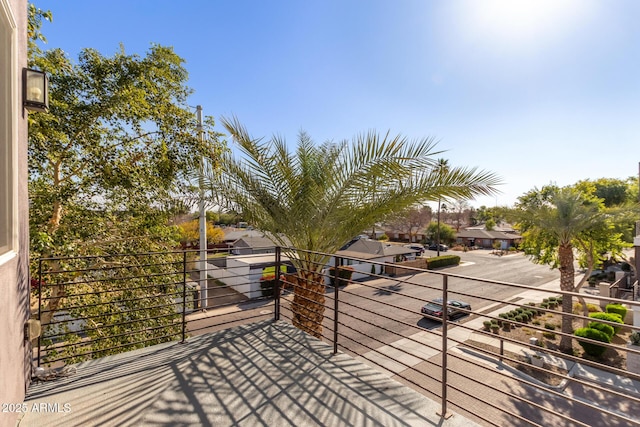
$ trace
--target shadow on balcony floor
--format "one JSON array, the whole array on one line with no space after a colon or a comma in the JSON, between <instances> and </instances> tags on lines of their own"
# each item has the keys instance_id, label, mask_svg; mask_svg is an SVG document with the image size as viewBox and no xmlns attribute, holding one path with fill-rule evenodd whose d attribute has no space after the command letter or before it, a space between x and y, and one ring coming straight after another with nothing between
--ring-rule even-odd
<instances>
[{"instance_id":1,"label":"shadow on balcony floor","mask_svg":"<svg viewBox=\"0 0 640 427\"><path fill-rule=\"evenodd\" d=\"M303 333L287 323L266 321L191 338L186 344L171 343L78 364L76 374L55 381L32 384L25 402L29 409L20 421L19 426L104 426L109 425L179 426L194 425L227 426L234 425L257 426L336 426L340 425L357 426L371 425L392 426L468 426L474 424L457 414L445 421L435 414L441 406L342 353L333 356L330 346ZM36 413L33 408L46 410Z\"/></svg>"}]
</instances>

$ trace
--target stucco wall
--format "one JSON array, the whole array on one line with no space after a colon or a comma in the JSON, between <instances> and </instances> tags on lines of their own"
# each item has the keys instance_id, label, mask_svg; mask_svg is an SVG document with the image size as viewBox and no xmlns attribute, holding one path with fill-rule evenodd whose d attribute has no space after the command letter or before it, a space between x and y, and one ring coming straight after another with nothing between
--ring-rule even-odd
<instances>
[{"instance_id":1,"label":"stucco wall","mask_svg":"<svg viewBox=\"0 0 640 427\"><path fill-rule=\"evenodd\" d=\"M22 70L26 65L26 0L0 0L4 9L8 11L16 25L15 41L12 45L16 49L12 71L12 80L16 86L11 104L13 109L9 114L14 115L13 122L16 126L14 135L17 140L17 180L18 184L17 199L17 244L12 252L3 254L3 261L0 265L0 345L0 403L22 403L30 376L30 346L23 338L23 327L29 315L28 243L27 146L27 131L26 114L22 108ZM17 414L0 412L0 426L15 426Z\"/></svg>"}]
</instances>

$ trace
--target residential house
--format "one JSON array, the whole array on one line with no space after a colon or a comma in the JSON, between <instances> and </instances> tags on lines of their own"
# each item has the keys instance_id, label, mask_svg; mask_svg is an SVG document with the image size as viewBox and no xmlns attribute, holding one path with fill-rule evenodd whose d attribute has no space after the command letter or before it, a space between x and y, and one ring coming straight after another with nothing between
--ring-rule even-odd
<instances>
[{"instance_id":1,"label":"residential house","mask_svg":"<svg viewBox=\"0 0 640 427\"><path fill-rule=\"evenodd\" d=\"M350 266L355 270L351 280L362 279L368 277L373 273L378 274L382 273L382 266L377 263L392 263L415 259L418 252L417 250L398 245L394 245L384 242L368 239L359 239L345 249L336 252L336 256L341 257L345 257L342 264ZM336 258L332 257L329 262L328 266L333 266ZM358 260L354 260L350 258L358 258Z\"/></svg>"},{"instance_id":2,"label":"residential house","mask_svg":"<svg viewBox=\"0 0 640 427\"><path fill-rule=\"evenodd\" d=\"M262 296L260 282L264 268L274 266L274 256L267 254L248 254L246 255L231 255L226 257L209 260L207 270L208 276L221 281L232 289L244 295L248 298L258 298ZM286 256L282 256L281 261L283 265L287 266L288 272L293 269L291 262Z\"/></svg>"},{"instance_id":3,"label":"residential house","mask_svg":"<svg viewBox=\"0 0 640 427\"><path fill-rule=\"evenodd\" d=\"M483 223L480 225L466 228L456 233L456 243L468 247L477 247L489 249L494 248L494 244L498 242L500 250L507 250L511 247L516 247L523 238L514 229L508 226L497 226L490 230L487 230Z\"/></svg>"},{"instance_id":4,"label":"residential house","mask_svg":"<svg viewBox=\"0 0 640 427\"><path fill-rule=\"evenodd\" d=\"M31 377L31 344L25 337L25 326L30 316L28 199L27 136L27 111L23 106L23 70L27 65L27 0L0 0L0 305L0 385L0 402L6 404L22 402ZM17 414L1 411L0 416L0 426L15 426Z\"/></svg>"}]
</instances>

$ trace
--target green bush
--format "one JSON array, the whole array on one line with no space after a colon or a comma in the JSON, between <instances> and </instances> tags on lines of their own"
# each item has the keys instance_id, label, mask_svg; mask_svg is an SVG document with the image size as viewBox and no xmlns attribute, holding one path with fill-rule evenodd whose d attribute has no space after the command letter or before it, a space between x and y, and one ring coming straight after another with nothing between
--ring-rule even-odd
<instances>
[{"instance_id":1,"label":"green bush","mask_svg":"<svg viewBox=\"0 0 640 427\"><path fill-rule=\"evenodd\" d=\"M621 319L624 321L627 312L627 308L620 304L610 304L606 305L605 310L607 313L611 313L620 315Z\"/></svg>"},{"instance_id":2,"label":"green bush","mask_svg":"<svg viewBox=\"0 0 640 427\"><path fill-rule=\"evenodd\" d=\"M483 325L486 331L487 329L487 332L490 328L492 324L491 321L487 320L485 321L483 321Z\"/></svg>"},{"instance_id":3,"label":"green bush","mask_svg":"<svg viewBox=\"0 0 640 427\"><path fill-rule=\"evenodd\" d=\"M552 340L556 338L556 336L554 332L545 331L544 333L543 331L543 337L547 338Z\"/></svg>"},{"instance_id":4,"label":"green bush","mask_svg":"<svg viewBox=\"0 0 640 427\"><path fill-rule=\"evenodd\" d=\"M610 325L598 322L591 322L588 324L588 328L593 328L605 333L611 338L614 336L614 328Z\"/></svg>"},{"instance_id":5,"label":"green bush","mask_svg":"<svg viewBox=\"0 0 640 427\"><path fill-rule=\"evenodd\" d=\"M338 268L338 286L345 286L350 283L351 278L354 271L353 267L342 266ZM329 270L330 280L330 285L335 287L335 268L331 267Z\"/></svg>"},{"instance_id":6,"label":"green bush","mask_svg":"<svg viewBox=\"0 0 640 427\"><path fill-rule=\"evenodd\" d=\"M556 325L552 323L547 322L546 324L545 322L545 328L549 330L554 330L556 329Z\"/></svg>"},{"instance_id":7,"label":"green bush","mask_svg":"<svg viewBox=\"0 0 640 427\"><path fill-rule=\"evenodd\" d=\"M460 262L460 257L456 255L444 255L437 257L432 257L427 259L427 269L433 269L446 266L453 265L458 265Z\"/></svg>"},{"instance_id":8,"label":"green bush","mask_svg":"<svg viewBox=\"0 0 640 427\"><path fill-rule=\"evenodd\" d=\"M514 319L516 322L520 322L521 323L524 321L523 316L519 314L520 315L516 315Z\"/></svg>"},{"instance_id":9,"label":"green bush","mask_svg":"<svg viewBox=\"0 0 640 427\"><path fill-rule=\"evenodd\" d=\"M605 333L597 329L589 328L579 328L573 334L577 336L607 343L610 343L610 337ZM594 357L599 358L602 356L607 349L607 347L602 346L588 342L578 340L578 342L585 352L587 354Z\"/></svg>"},{"instance_id":10,"label":"green bush","mask_svg":"<svg viewBox=\"0 0 640 427\"><path fill-rule=\"evenodd\" d=\"M588 317L595 319L603 320L616 323L623 325L624 323L621 318L619 314L613 313L595 312L597 313L590 313ZM615 335L617 334L621 327L619 326L613 326Z\"/></svg>"}]
</instances>

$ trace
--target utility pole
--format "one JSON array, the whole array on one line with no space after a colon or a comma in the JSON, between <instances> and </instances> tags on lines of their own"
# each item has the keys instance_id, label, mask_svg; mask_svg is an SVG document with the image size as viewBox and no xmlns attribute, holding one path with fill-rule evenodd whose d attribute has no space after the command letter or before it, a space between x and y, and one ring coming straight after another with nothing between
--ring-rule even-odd
<instances>
[{"instance_id":1,"label":"utility pole","mask_svg":"<svg viewBox=\"0 0 640 427\"><path fill-rule=\"evenodd\" d=\"M207 256L207 244L206 221L206 215L204 195L204 156L200 158L199 175L199 260L199 278L201 301L201 307L204 312L207 308L208 298ZM198 105L196 108L197 112L197 127L200 141L203 142L203 137L202 106Z\"/></svg>"}]
</instances>

